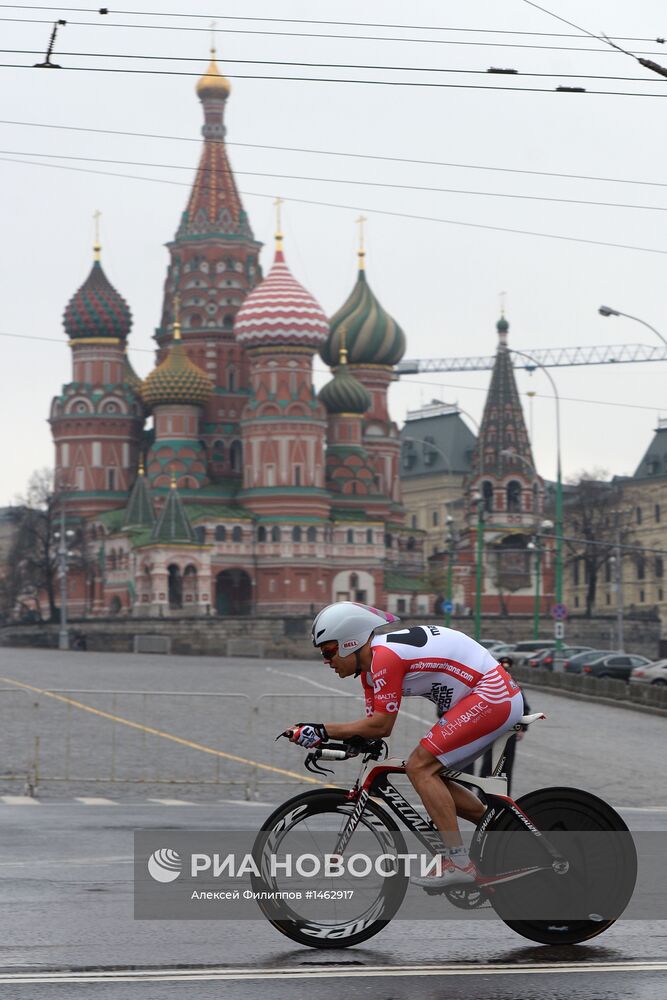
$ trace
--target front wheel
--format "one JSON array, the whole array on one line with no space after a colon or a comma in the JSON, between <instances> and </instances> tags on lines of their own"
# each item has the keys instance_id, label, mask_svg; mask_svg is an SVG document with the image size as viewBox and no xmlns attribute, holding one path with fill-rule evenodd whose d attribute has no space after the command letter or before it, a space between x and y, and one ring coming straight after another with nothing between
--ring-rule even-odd
<instances>
[{"instance_id":1,"label":"front wheel","mask_svg":"<svg viewBox=\"0 0 667 1000\"><path fill-rule=\"evenodd\" d=\"M322 868L316 877L309 876L295 859L309 857L307 872L312 873L317 867L314 859L335 856L338 839L356 805L342 789L313 790L295 797L280 807L264 822L253 847L253 859L261 875L252 877L252 884L260 910L275 928L297 943L318 948L337 948L357 945L381 931L398 911L407 890L409 880L396 863L396 856L406 854L405 840L391 816L370 799L366 803L359 822L342 855L344 874L327 874ZM364 874L359 866L350 866L354 856L374 861L373 871ZM290 874L287 858L292 858ZM393 874L386 877L393 864Z\"/></svg>"},{"instance_id":2,"label":"front wheel","mask_svg":"<svg viewBox=\"0 0 667 1000\"><path fill-rule=\"evenodd\" d=\"M502 810L484 826L483 819L475 839L478 864L485 873L495 875L534 866L547 869L500 885L489 896L494 909L507 925L526 938L545 944L575 944L589 939L608 929L626 908L634 890L637 872L636 850L629 829L616 811L603 800L583 790L568 788L549 788L529 793L515 802L537 828L567 861L567 870L559 874L551 865L552 860L542 843L543 838L527 832L510 810Z\"/></svg>"}]
</instances>

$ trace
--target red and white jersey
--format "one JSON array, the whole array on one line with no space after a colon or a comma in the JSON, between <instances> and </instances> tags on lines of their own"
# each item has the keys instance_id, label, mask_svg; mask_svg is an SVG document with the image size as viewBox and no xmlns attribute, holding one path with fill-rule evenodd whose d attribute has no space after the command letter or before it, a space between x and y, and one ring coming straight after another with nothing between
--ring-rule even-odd
<instances>
[{"instance_id":1,"label":"red and white jersey","mask_svg":"<svg viewBox=\"0 0 667 1000\"><path fill-rule=\"evenodd\" d=\"M373 656L371 669L361 675L366 701L366 714L370 716L375 712L390 714L397 713L403 696L420 696L432 700L441 716L473 691L491 704L505 701L519 692L519 686L484 647L462 632L434 625L402 629L373 638L371 644Z\"/></svg>"}]
</instances>

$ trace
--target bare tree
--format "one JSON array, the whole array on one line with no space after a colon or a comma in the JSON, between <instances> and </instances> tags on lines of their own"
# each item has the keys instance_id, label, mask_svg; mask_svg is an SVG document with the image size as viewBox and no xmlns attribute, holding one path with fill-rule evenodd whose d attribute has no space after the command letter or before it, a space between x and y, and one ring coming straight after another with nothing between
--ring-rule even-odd
<instances>
[{"instance_id":1,"label":"bare tree","mask_svg":"<svg viewBox=\"0 0 667 1000\"><path fill-rule=\"evenodd\" d=\"M608 480L606 470L594 469L589 472L583 471L571 480L565 496L565 542L567 553L566 565L576 567L575 574L582 572L586 588L585 599L586 604L585 615L591 617L595 603L600 572L608 564L617 543L623 544L627 536L627 518L623 509L622 484L618 481Z\"/></svg>"}]
</instances>

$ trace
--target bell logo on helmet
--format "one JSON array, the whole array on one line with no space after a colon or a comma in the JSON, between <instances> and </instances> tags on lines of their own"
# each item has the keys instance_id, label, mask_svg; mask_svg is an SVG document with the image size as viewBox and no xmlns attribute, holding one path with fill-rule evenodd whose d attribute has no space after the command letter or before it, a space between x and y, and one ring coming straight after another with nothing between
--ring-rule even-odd
<instances>
[{"instance_id":1,"label":"bell logo on helmet","mask_svg":"<svg viewBox=\"0 0 667 1000\"><path fill-rule=\"evenodd\" d=\"M342 643L343 648L347 648L356 647L358 643L354 640L349 640Z\"/></svg>"}]
</instances>

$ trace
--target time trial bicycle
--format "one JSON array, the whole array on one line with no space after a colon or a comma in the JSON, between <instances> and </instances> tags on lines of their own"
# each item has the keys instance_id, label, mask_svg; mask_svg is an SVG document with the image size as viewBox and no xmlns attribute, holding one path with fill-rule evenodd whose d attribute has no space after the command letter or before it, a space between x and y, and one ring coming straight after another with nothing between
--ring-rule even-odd
<instances>
[{"instance_id":1,"label":"time trial bicycle","mask_svg":"<svg viewBox=\"0 0 667 1000\"><path fill-rule=\"evenodd\" d=\"M475 885L426 890L444 894L452 905L468 910L489 904L507 925L522 936L543 944L573 944L585 941L607 930L624 911L634 891L637 869L636 848L625 822L611 806L588 791L566 787L542 788L514 800L507 795L507 780L503 770L508 739L545 715L539 713L523 716L515 728L497 739L492 746L492 775L484 778L444 767L440 776L479 790L486 809L472 836L470 855L481 874ZM410 877L398 864L390 877L364 879L362 891L344 888L340 878L331 878L328 889L309 894L284 891L295 887L270 870L266 858L279 852L285 855L295 843L311 842L315 850L343 859L372 844L381 857L399 859L407 854L406 842L395 816L432 856L442 852L443 844L433 822L419 813L391 782L392 776L405 774L405 760L388 759L385 741L356 738L345 741L327 741L308 753L304 763L308 770L325 773L321 761L335 762L361 756L363 765L352 789L329 787L306 791L285 802L266 819L256 838L252 852L259 874L252 877L260 910L277 929L295 942L317 948L339 948L359 944L381 931L397 913L409 888Z\"/></svg>"}]
</instances>

